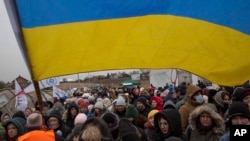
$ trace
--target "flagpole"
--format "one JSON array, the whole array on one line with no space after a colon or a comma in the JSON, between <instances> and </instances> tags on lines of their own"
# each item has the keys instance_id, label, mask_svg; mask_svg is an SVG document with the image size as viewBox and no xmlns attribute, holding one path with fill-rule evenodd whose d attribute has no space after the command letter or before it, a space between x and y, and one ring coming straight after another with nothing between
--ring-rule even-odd
<instances>
[{"instance_id":1,"label":"flagpole","mask_svg":"<svg viewBox=\"0 0 250 141\"><path fill-rule=\"evenodd\" d=\"M41 113L43 109L43 104L42 100L41 91L40 90L38 81L34 80L33 81L33 82L35 90L37 96L37 100Z\"/></svg>"}]
</instances>

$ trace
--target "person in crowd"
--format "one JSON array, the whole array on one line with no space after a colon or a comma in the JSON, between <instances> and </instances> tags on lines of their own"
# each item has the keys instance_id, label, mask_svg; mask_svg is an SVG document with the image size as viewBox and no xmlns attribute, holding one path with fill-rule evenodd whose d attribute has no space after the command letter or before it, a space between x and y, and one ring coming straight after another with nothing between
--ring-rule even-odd
<instances>
[{"instance_id":1,"label":"person in crowd","mask_svg":"<svg viewBox=\"0 0 250 141\"><path fill-rule=\"evenodd\" d=\"M236 94L235 93L235 97L234 101L242 101L244 103L248 105L248 106L250 110L250 88L243 88L242 91L241 91Z\"/></svg>"},{"instance_id":2,"label":"person in crowd","mask_svg":"<svg viewBox=\"0 0 250 141\"><path fill-rule=\"evenodd\" d=\"M226 123L229 127L229 129L220 139L220 141L230 141L230 127L233 125L250 125L250 111L248 105L247 105L244 103L240 101L235 101L237 102L233 102L229 108L229 115L227 120Z\"/></svg>"},{"instance_id":3,"label":"person in crowd","mask_svg":"<svg viewBox=\"0 0 250 141\"><path fill-rule=\"evenodd\" d=\"M195 85L192 85L192 84L188 86L186 92L187 97L187 101L184 105L180 107L179 111L181 118L182 131L185 132L188 125L188 121L189 115L195 108L203 104L204 103L202 95L201 91L202 92L201 88Z\"/></svg>"},{"instance_id":4,"label":"person in crowd","mask_svg":"<svg viewBox=\"0 0 250 141\"><path fill-rule=\"evenodd\" d=\"M49 109L47 113L48 116L52 110L53 112L55 110L59 112L61 116L62 115L63 115L65 109L64 108L64 107L60 101L59 101L55 103L54 103L52 108Z\"/></svg>"},{"instance_id":5,"label":"person in crowd","mask_svg":"<svg viewBox=\"0 0 250 141\"><path fill-rule=\"evenodd\" d=\"M174 101L168 100L164 103L163 108L163 110L168 109L177 109L176 103L175 105L173 102Z\"/></svg>"},{"instance_id":6,"label":"person in crowd","mask_svg":"<svg viewBox=\"0 0 250 141\"><path fill-rule=\"evenodd\" d=\"M118 129L120 119L119 119L118 115L112 112L107 111L106 113L105 111L105 113L101 115L101 118L106 122L108 126L110 131L111 131L113 139L117 139L117 138L119 131L119 127Z\"/></svg>"},{"instance_id":7,"label":"person in crowd","mask_svg":"<svg viewBox=\"0 0 250 141\"><path fill-rule=\"evenodd\" d=\"M175 105L178 101L178 99L176 91L169 91L167 95L165 96L163 101L165 102L169 100L171 100Z\"/></svg>"},{"instance_id":8,"label":"person in crowd","mask_svg":"<svg viewBox=\"0 0 250 141\"><path fill-rule=\"evenodd\" d=\"M137 126L140 126L138 127L144 128L144 124L147 122L147 118L148 114L152 109L152 108L148 103L146 98L141 96L140 97L139 96L137 100L136 98L135 105L136 107L139 112L139 118L142 124Z\"/></svg>"},{"instance_id":9,"label":"person in crowd","mask_svg":"<svg viewBox=\"0 0 250 141\"><path fill-rule=\"evenodd\" d=\"M126 109L125 115L124 119L125 118L127 119L135 125L139 127L145 126L144 125L144 121L140 119L138 110L137 109L133 104L129 104Z\"/></svg>"},{"instance_id":10,"label":"person in crowd","mask_svg":"<svg viewBox=\"0 0 250 141\"><path fill-rule=\"evenodd\" d=\"M113 141L112 135L107 125L103 119L99 117L89 117L86 122L82 125L82 130L80 134L79 135L79 141Z\"/></svg>"},{"instance_id":11,"label":"person in crowd","mask_svg":"<svg viewBox=\"0 0 250 141\"><path fill-rule=\"evenodd\" d=\"M130 139L130 141L143 141L147 141L147 136L143 129L134 125L131 121L126 118L121 118L119 124L119 132L118 136L117 141L129 141L128 139Z\"/></svg>"},{"instance_id":12,"label":"person in crowd","mask_svg":"<svg viewBox=\"0 0 250 141\"><path fill-rule=\"evenodd\" d=\"M110 106L112 106L112 101L109 97L105 97L105 99L104 97L102 101L105 109L109 109Z\"/></svg>"},{"instance_id":13,"label":"person in crowd","mask_svg":"<svg viewBox=\"0 0 250 141\"><path fill-rule=\"evenodd\" d=\"M32 113L33 113L33 110L31 108L27 107L24 112L26 120L28 116Z\"/></svg>"},{"instance_id":14,"label":"person in crowd","mask_svg":"<svg viewBox=\"0 0 250 141\"><path fill-rule=\"evenodd\" d=\"M115 105L114 109L114 113L116 113L117 114L119 118L124 118L125 116L127 105L125 102L125 100L122 96L118 96L118 99L116 101L114 107Z\"/></svg>"},{"instance_id":15,"label":"person in crowd","mask_svg":"<svg viewBox=\"0 0 250 141\"><path fill-rule=\"evenodd\" d=\"M93 113L95 117L100 117L106 110L101 98L100 97L100 101L99 99L95 104L94 107L93 111L94 109Z\"/></svg>"},{"instance_id":16,"label":"person in crowd","mask_svg":"<svg viewBox=\"0 0 250 141\"><path fill-rule=\"evenodd\" d=\"M50 113L47 117L47 119L45 119L45 123L47 127L48 128L52 130L54 130L55 133L63 137L64 138L66 138L67 137L70 132L71 134L71 129L67 126L65 124L62 119L62 116L60 111L54 109L54 110L50 112Z\"/></svg>"},{"instance_id":17,"label":"person in crowd","mask_svg":"<svg viewBox=\"0 0 250 141\"><path fill-rule=\"evenodd\" d=\"M76 125L80 125L84 124L87 119L87 118L86 114L82 113L78 113L78 114L75 119L74 122L75 127Z\"/></svg>"},{"instance_id":18,"label":"person in crowd","mask_svg":"<svg viewBox=\"0 0 250 141\"><path fill-rule=\"evenodd\" d=\"M224 121L222 117L216 112L213 109L206 105L202 105L194 109L194 111L190 114L189 119L189 120L191 131L190 130L191 135L189 136L189 140L192 141L219 141L220 137L224 134L225 129L224 128Z\"/></svg>"},{"instance_id":19,"label":"person in crowd","mask_svg":"<svg viewBox=\"0 0 250 141\"><path fill-rule=\"evenodd\" d=\"M72 131L67 137L66 140L69 141L79 141L79 135L81 132L82 125L75 125L75 126Z\"/></svg>"},{"instance_id":20,"label":"person in crowd","mask_svg":"<svg viewBox=\"0 0 250 141\"><path fill-rule=\"evenodd\" d=\"M184 96L183 94L183 98L174 105L176 105L176 109L179 110L181 106L182 106L188 101L188 97L186 93Z\"/></svg>"},{"instance_id":21,"label":"person in crowd","mask_svg":"<svg viewBox=\"0 0 250 141\"><path fill-rule=\"evenodd\" d=\"M154 141L163 141L171 137L176 137L182 139L183 141L187 141L188 140L186 136L182 133L181 119L180 115L178 111L174 109L167 109L165 110L164 110L155 114L154 119L154 125L156 129L157 130L155 135L154 136Z\"/></svg>"},{"instance_id":22,"label":"person in crowd","mask_svg":"<svg viewBox=\"0 0 250 141\"><path fill-rule=\"evenodd\" d=\"M223 96L227 95L226 93L228 92L221 90L219 91L218 91L215 95L214 103L217 109L217 111L223 118L224 116L224 115L228 109L229 105L229 103L227 100L226 104L223 99Z\"/></svg>"},{"instance_id":23,"label":"person in crowd","mask_svg":"<svg viewBox=\"0 0 250 141\"><path fill-rule=\"evenodd\" d=\"M23 118L17 117L15 117L7 121L4 125L6 131L6 135L4 140L9 141L17 141L17 138L22 135L24 134L26 129L25 128L26 122Z\"/></svg>"},{"instance_id":24,"label":"person in crowd","mask_svg":"<svg viewBox=\"0 0 250 141\"><path fill-rule=\"evenodd\" d=\"M38 101L36 101L35 104L35 109L36 111L40 111L43 117L43 119L46 119L47 117L48 110L49 110L47 102L43 101L42 103L42 107L43 107L41 112L40 106Z\"/></svg>"},{"instance_id":25,"label":"person in crowd","mask_svg":"<svg viewBox=\"0 0 250 141\"><path fill-rule=\"evenodd\" d=\"M3 125L0 125L0 141L4 141L3 140L6 134L6 131Z\"/></svg>"},{"instance_id":26,"label":"person in crowd","mask_svg":"<svg viewBox=\"0 0 250 141\"><path fill-rule=\"evenodd\" d=\"M64 113L63 120L66 124L71 130L74 128L74 122L75 118L79 112L79 109L77 104L73 101L72 101L69 106L68 108Z\"/></svg>"},{"instance_id":27,"label":"person in crowd","mask_svg":"<svg viewBox=\"0 0 250 141\"><path fill-rule=\"evenodd\" d=\"M161 97L157 96L152 96L149 102L149 103L153 109L160 111L162 110L163 106L163 101Z\"/></svg>"},{"instance_id":28,"label":"person in crowd","mask_svg":"<svg viewBox=\"0 0 250 141\"><path fill-rule=\"evenodd\" d=\"M23 118L25 121L26 119L25 115L23 111L17 111L13 114L12 118L17 117Z\"/></svg>"},{"instance_id":29,"label":"person in crowd","mask_svg":"<svg viewBox=\"0 0 250 141\"><path fill-rule=\"evenodd\" d=\"M42 115L38 113L32 113L31 115L27 117L27 132L23 135L18 137L18 141L51 141L64 141L65 139L61 137L56 134L55 134L53 130L49 130L45 131L46 130L41 130L41 127L43 122Z\"/></svg>"},{"instance_id":30,"label":"person in crowd","mask_svg":"<svg viewBox=\"0 0 250 141\"><path fill-rule=\"evenodd\" d=\"M3 125L9 120L12 118L10 114L8 113L4 113L3 115L2 113L1 120L2 125Z\"/></svg>"},{"instance_id":31,"label":"person in crowd","mask_svg":"<svg viewBox=\"0 0 250 141\"><path fill-rule=\"evenodd\" d=\"M215 93L216 95L217 91L216 89L208 89L207 95L208 97L208 103L214 103Z\"/></svg>"},{"instance_id":32,"label":"person in crowd","mask_svg":"<svg viewBox=\"0 0 250 141\"><path fill-rule=\"evenodd\" d=\"M154 125L154 115L160 111L157 110L151 110L148 115L148 121L144 124L145 132L147 136L148 141L154 141L154 136L156 133L156 129Z\"/></svg>"},{"instance_id":33,"label":"person in crowd","mask_svg":"<svg viewBox=\"0 0 250 141\"><path fill-rule=\"evenodd\" d=\"M93 115L91 111L91 110L88 109L88 103L84 100L80 98L77 102L77 103L79 107L79 113L83 113L88 117L94 116Z\"/></svg>"}]
</instances>

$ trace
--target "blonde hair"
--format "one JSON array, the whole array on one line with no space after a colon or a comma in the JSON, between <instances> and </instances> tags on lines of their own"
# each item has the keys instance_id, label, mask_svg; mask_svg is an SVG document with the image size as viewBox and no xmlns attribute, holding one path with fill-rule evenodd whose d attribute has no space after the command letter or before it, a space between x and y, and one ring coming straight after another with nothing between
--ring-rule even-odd
<instances>
[{"instance_id":1,"label":"blonde hair","mask_svg":"<svg viewBox=\"0 0 250 141\"><path fill-rule=\"evenodd\" d=\"M88 126L83 132L81 138L85 141L101 141L102 137L101 131L99 130L97 126Z\"/></svg>"}]
</instances>

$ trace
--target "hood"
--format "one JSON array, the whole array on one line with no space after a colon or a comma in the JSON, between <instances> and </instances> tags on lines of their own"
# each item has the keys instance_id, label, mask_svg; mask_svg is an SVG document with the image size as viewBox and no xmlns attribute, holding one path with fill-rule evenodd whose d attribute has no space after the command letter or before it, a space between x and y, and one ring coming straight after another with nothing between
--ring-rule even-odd
<instances>
[{"instance_id":1,"label":"hood","mask_svg":"<svg viewBox=\"0 0 250 141\"><path fill-rule=\"evenodd\" d=\"M173 136L177 137L181 137L182 136L182 132L181 121L180 115L178 111L174 109L167 109L157 113L154 117L155 121L154 119L154 124L157 130L157 132L161 133L162 134L160 129L159 122L159 118L162 117L168 121L169 125L169 130L167 135L164 136L167 137Z\"/></svg>"},{"instance_id":2,"label":"hood","mask_svg":"<svg viewBox=\"0 0 250 141\"><path fill-rule=\"evenodd\" d=\"M192 105L197 105L195 101L195 100L192 99L193 96L196 92L201 91L203 90L199 87L195 85L192 85L192 84L188 86L186 91L187 99L188 103Z\"/></svg>"},{"instance_id":3,"label":"hood","mask_svg":"<svg viewBox=\"0 0 250 141\"><path fill-rule=\"evenodd\" d=\"M164 109L177 109L176 105L172 102L174 101L168 100L164 103L163 108Z\"/></svg>"},{"instance_id":4,"label":"hood","mask_svg":"<svg viewBox=\"0 0 250 141\"><path fill-rule=\"evenodd\" d=\"M6 130L7 128L7 126L11 123L12 123L16 126L18 130L18 134L21 135L23 135L24 134L26 129L25 130L26 121L22 118L18 117L14 117L16 118L13 118L5 123L4 126Z\"/></svg>"},{"instance_id":5,"label":"hood","mask_svg":"<svg viewBox=\"0 0 250 141\"><path fill-rule=\"evenodd\" d=\"M83 123L82 130L80 131L84 131L88 126L98 126L98 130L99 128L101 132L103 138L108 138L106 139L114 140L111 138L113 138L110 130L106 130L108 129L108 127L104 120L99 117L92 117L88 118L84 124ZM80 136L81 138L81 135Z\"/></svg>"},{"instance_id":6,"label":"hood","mask_svg":"<svg viewBox=\"0 0 250 141\"><path fill-rule=\"evenodd\" d=\"M10 114L8 113L4 113L3 115L2 113L1 120L2 126L4 124L3 121L3 117L7 115L11 118L10 119L12 118Z\"/></svg>"},{"instance_id":7,"label":"hood","mask_svg":"<svg viewBox=\"0 0 250 141\"><path fill-rule=\"evenodd\" d=\"M63 123L62 118L62 113L61 115L60 111L56 110L52 110L46 118L45 121L45 123L48 127L48 122L49 118L54 117L58 119L59 121L60 127Z\"/></svg>"},{"instance_id":8,"label":"hood","mask_svg":"<svg viewBox=\"0 0 250 141\"><path fill-rule=\"evenodd\" d=\"M214 124L213 126L213 130L217 129L218 128L224 129L224 121L222 117L211 108L205 105L201 106L200 106L195 109L194 110L190 115L189 118L189 122L191 125L192 129L196 129L200 128L198 127L196 122L201 114L205 112L211 116L213 124Z\"/></svg>"},{"instance_id":9,"label":"hood","mask_svg":"<svg viewBox=\"0 0 250 141\"><path fill-rule=\"evenodd\" d=\"M158 105L154 108L161 111L163 106L163 101L161 97L156 96L152 96L150 100L150 105L152 105L152 101L155 100L157 104Z\"/></svg>"},{"instance_id":10,"label":"hood","mask_svg":"<svg viewBox=\"0 0 250 141\"><path fill-rule=\"evenodd\" d=\"M67 110L67 117L70 118L71 117L70 113L71 114L70 110L72 109L70 108L74 108L72 107L76 108L77 112L76 116L79 112L79 108L77 104L73 101L74 102L71 102Z\"/></svg>"},{"instance_id":11,"label":"hood","mask_svg":"<svg viewBox=\"0 0 250 141\"><path fill-rule=\"evenodd\" d=\"M215 99L214 97L215 102L221 106L222 107L224 107L224 103L222 97L222 93L225 91L220 91L215 94Z\"/></svg>"}]
</instances>

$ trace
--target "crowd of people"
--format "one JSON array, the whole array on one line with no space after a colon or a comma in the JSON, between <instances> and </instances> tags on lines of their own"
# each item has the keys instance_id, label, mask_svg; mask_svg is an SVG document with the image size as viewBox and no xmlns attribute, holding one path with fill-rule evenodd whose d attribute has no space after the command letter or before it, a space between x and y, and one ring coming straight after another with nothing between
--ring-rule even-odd
<instances>
[{"instance_id":1,"label":"crowd of people","mask_svg":"<svg viewBox=\"0 0 250 141\"><path fill-rule=\"evenodd\" d=\"M33 140L40 141L44 140L48 141L52 140L59 141L230 141L230 127L233 125L250 125L250 88L247 86L237 87L230 91L222 88L218 89L208 89L204 86L184 83L177 87L172 86L174 85L156 88L151 85L148 89L138 86L131 89L125 87L121 89L109 88L104 88L94 89L84 92L77 92L66 99L59 99L55 98L53 102L43 102L42 106L37 101L34 107L27 107L25 111L18 111L13 114L9 113L1 113L0 141L28 141Z\"/></svg>"}]
</instances>

